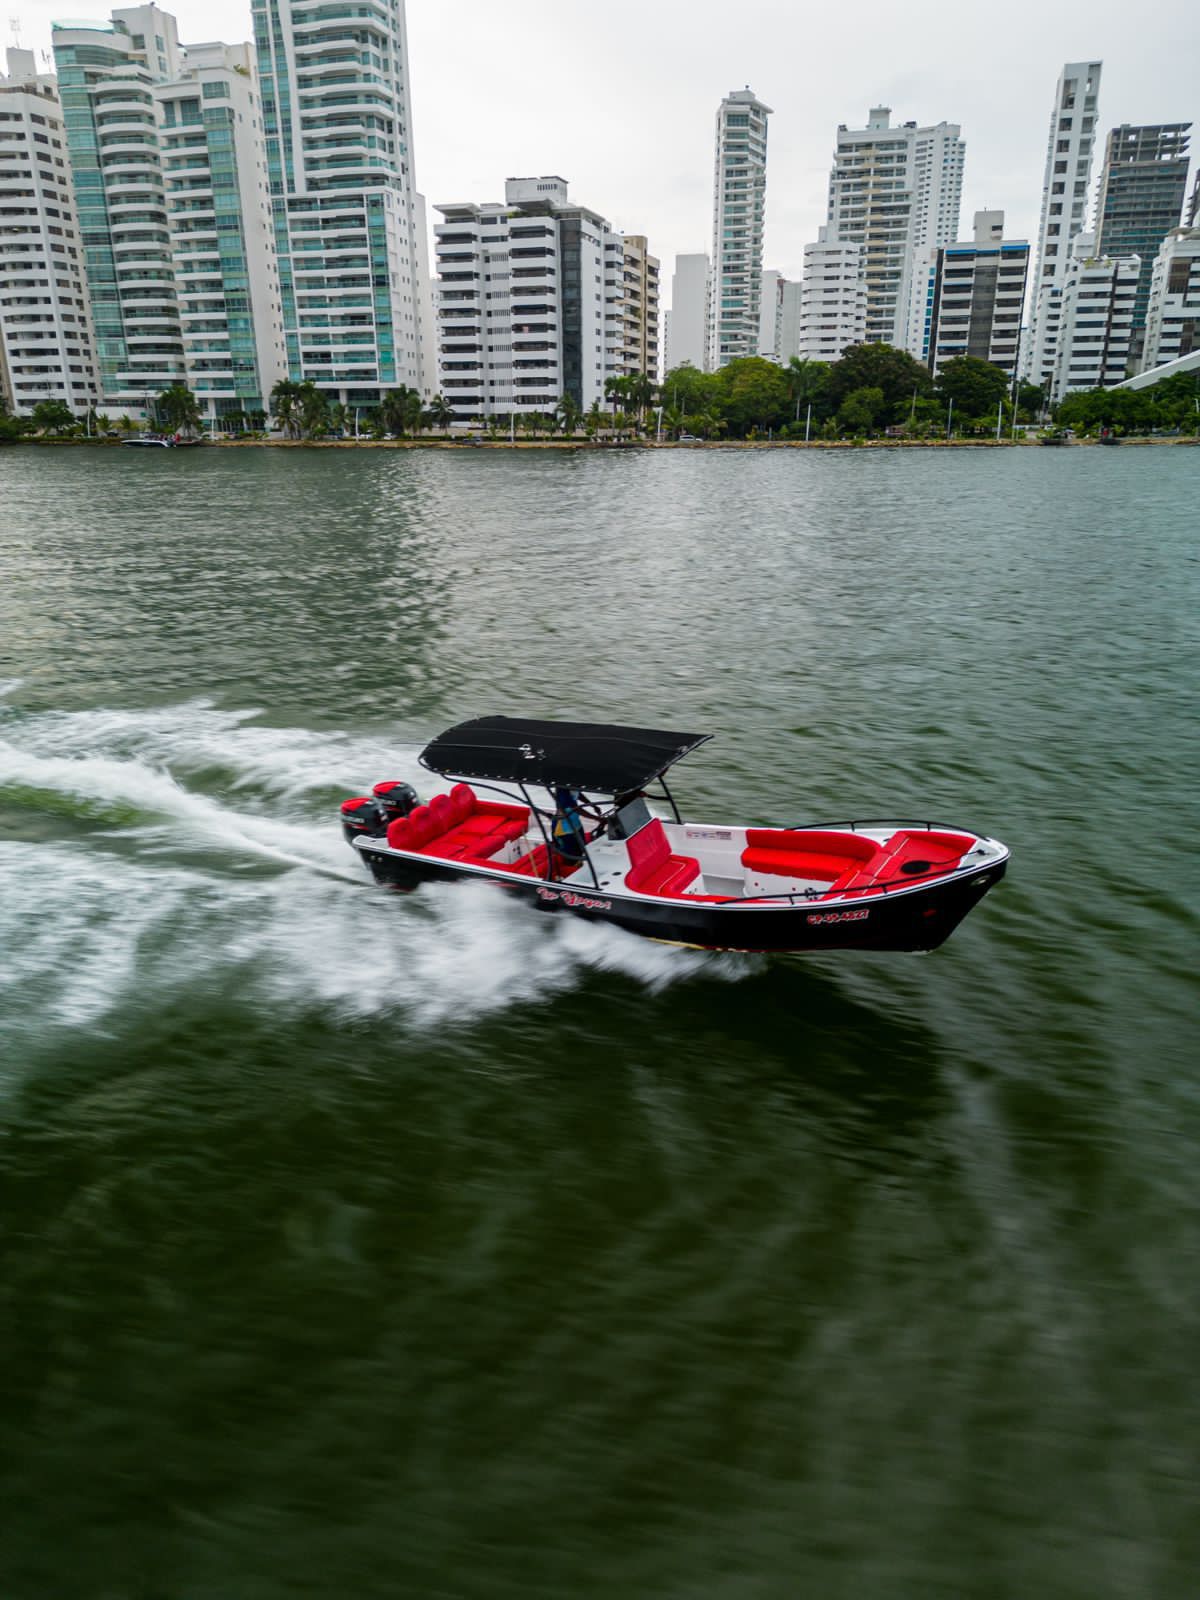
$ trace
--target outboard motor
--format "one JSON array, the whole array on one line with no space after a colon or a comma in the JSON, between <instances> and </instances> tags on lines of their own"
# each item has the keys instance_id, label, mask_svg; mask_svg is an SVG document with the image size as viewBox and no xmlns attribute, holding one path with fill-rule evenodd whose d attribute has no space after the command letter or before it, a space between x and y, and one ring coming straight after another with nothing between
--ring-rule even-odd
<instances>
[{"instance_id":1,"label":"outboard motor","mask_svg":"<svg viewBox=\"0 0 1200 1600\"><path fill-rule=\"evenodd\" d=\"M352 847L358 839L383 837L386 833L387 820L382 807L375 798L361 796L346 800L340 805L343 835Z\"/></svg>"},{"instance_id":2,"label":"outboard motor","mask_svg":"<svg viewBox=\"0 0 1200 1600\"><path fill-rule=\"evenodd\" d=\"M373 795L381 808L388 824L399 818L407 817L419 803L418 797L414 789L407 783L392 781L383 781L373 787Z\"/></svg>"}]
</instances>

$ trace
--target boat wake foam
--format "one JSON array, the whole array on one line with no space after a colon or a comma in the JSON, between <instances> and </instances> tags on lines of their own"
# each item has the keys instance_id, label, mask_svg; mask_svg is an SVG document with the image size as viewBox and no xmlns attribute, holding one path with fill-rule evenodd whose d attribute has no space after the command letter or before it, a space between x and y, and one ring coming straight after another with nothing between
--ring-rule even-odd
<instances>
[{"instance_id":1,"label":"boat wake foam","mask_svg":"<svg viewBox=\"0 0 1200 1600\"><path fill-rule=\"evenodd\" d=\"M199 984L285 1006L320 1004L347 1015L394 1012L420 1025L443 1024L563 992L592 972L615 972L653 989L703 972L734 979L755 965L741 958L666 949L610 927L539 914L488 885L434 885L406 898L380 894L353 860L340 835L330 795L348 793L378 773L430 783L410 748L399 753L379 739L254 725L252 712L226 712L197 702L158 710L20 714L0 704L0 807L14 823L0 847L0 947L10 954L0 975L0 1011L18 1022L94 1028L117 1006L161 1003L167 993Z\"/></svg>"}]
</instances>

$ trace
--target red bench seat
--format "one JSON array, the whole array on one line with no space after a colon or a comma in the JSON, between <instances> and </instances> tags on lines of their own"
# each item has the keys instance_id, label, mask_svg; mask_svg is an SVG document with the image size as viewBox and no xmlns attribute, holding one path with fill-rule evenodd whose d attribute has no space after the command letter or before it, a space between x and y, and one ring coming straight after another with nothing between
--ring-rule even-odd
<instances>
[{"instance_id":1,"label":"red bench seat","mask_svg":"<svg viewBox=\"0 0 1200 1600\"><path fill-rule=\"evenodd\" d=\"M486 860L506 844L521 837L529 826L529 809L521 805L479 800L468 784L458 784L446 795L437 795L426 805L417 806L407 817L397 819L388 826L387 839L389 846L396 849L433 855L454 860L469 859Z\"/></svg>"},{"instance_id":2,"label":"red bench seat","mask_svg":"<svg viewBox=\"0 0 1200 1600\"><path fill-rule=\"evenodd\" d=\"M741 864L750 872L793 879L823 882L835 887L869 869L871 864L882 857L883 851L877 842L864 836L830 830L748 829L747 846L741 856Z\"/></svg>"}]
</instances>

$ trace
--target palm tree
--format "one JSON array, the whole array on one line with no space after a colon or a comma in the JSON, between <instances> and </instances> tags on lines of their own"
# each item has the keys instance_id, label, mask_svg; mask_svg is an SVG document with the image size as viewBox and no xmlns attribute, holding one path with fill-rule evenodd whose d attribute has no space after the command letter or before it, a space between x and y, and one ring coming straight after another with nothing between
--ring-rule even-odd
<instances>
[{"instance_id":1,"label":"palm tree","mask_svg":"<svg viewBox=\"0 0 1200 1600\"><path fill-rule=\"evenodd\" d=\"M299 429L297 415L301 390L301 385L288 379L280 379L273 387L270 397L270 409L289 438L297 436Z\"/></svg>"},{"instance_id":2,"label":"palm tree","mask_svg":"<svg viewBox=\"0 0 1200 1600\"><path fill-rule=\"evenodd\" d=\"M332 431L339 436L344 434L348 420L347 406L340 402L335 402L329 409L329 424Z\"/></svg>"},{"instance_id":3,"label":"palm tree","mask_svg":"<svg viewBox=\"0 0 1200 1600\"><path fill-rule=\"evenodd\" d=\"M799 420L802 407L815 402L825 390L829 369L827 364L793 355L783 370L790 397L795 403L795 419Z\"/></svg>"},{"instance_id":4,"label":"palm tree","mask_svg":"<svg viewBox=\"0 0 1200 1600\"><path fill-rule=\"evenodd\" d=\"M439 394L432 399L429 408L429 415L433 425L441 429L444 433L448 433L450 424L454 421L454 411L443 395Z\"/></svg>"},{"instance_id":5,"label":"palm tree","mask_svg":"<svg viewBox=\"0 0 1200 1600\"><path fill-rule=\"evenodd\" d=\"M633 404L640 420L644 418L646 410L653 404L657 387L646 373L636 373L626 379L626 391L629 402Z\"/></svg>"},{"instance_id":6,"label":"palm tree","mask_svg":"<svg viewBox=\"0 0 1200 1600\"><path fill-rule=\"evenodd\" d=\"M420 394L404 385L386 395L380 407L380 417L384 427L394 437L400 437L410 430L419 428L422 408Z\"/></svg>"},{"instance_id":7,"label":"palm tree","mask_svg":"<svg viewBox=\"0 0 1200 1600\"><path fill-rule=\"evenodd\" d=\"M555 408L555 414L561 421L564 435L571 435L575 433L578 427L582 414L581 410L573 395L564 393L559 399Z\"/></svg>"},{"instance_id":8,"label":"palm tree","mask_svg":"<svg viewBox=\"0 0 1200 1600\"><path fill-rule=\"evenodd\" d=\"M298 386L296 398L299 409L299 417L301 428L311 438L327 431L329 423L329 399L316 385L312 380L307 380Z\"/></svg>"},{"instance_id":9,"label":"palm tree","mask_svg":"<svg viewBox=\"0 0 1200 1600\"><path fill-rule=\"evenodd\" d=\"M171 432L198 431L201 425L201 412L195 397L184 384L176 382L159 393L155 402L155 410Z\"/></svg>"}]
</instances>

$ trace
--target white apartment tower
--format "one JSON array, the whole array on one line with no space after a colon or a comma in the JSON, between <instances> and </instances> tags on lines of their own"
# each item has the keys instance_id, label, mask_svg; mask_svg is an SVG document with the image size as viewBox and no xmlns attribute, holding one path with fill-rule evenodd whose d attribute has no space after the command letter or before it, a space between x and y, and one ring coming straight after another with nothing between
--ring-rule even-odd
<instances>
[{"instance_id":1,"label":"white apartment tower","mask_svg":"<svg viewBox=\"0 0 1200 1600\"><path fill-rule=\"evenodd\" d=\"M7 50L7 76L0 78L0 384L14 415L28 416L39 402L53 400L64 402L77 415L86 414L99 397L78 223L67 163L67 138L54 78L37 72L34 51Z\"/></svg>"},{"instance_id":2,"label":"white apartment tower","mask_svg":"<svg viewBox=\"0 0 1200 1600\"><path fill-rule=\"evenodd\" d=\"M769 109L748 88L728 94L717 111L714 181L712 273L707 319L706 368L714 371L734 359L757 355L759 338L767 145Z\"/></svg>"},{"instance_id":3,"label":"white apartment tower","mask_svg":"<svg viewBox=\"0 0 1200 1600\"><path fill-rule=\"evenodd\" d=\"M377 403L386 392L403 385L431 393L431 375L422 370L430 306L419 235L420 203L415 190L404 0L356 0L349 6L333 6L326 0L253 0L254 37L260 78L289 375L295 381L313 380L329 397L350 405Z\"/></svg>"},{"instance_id":4,"label":"white apartment tower","mask_svg":"<svg viewBox=\"0 0 1200 1600\"><path fill-rule=\"evenodd\" d=\"M672 299L666 341L665 370L669 371L688 363L699 370L704 370L706 359L706 322L710 283L710 258L702 252L676 255L671 290Z\"/></svg>"},{"instance_id":5,"label":"white apartment tower","mask_svg":"<svg viewBox=\"0 0 1200 1600\"><path fill-rule=\"evenodd\" d=\"M213 43L187 47L182 75L155 87L170 244L184 355L185 379L207 423L215 424L227 416L268 409L272 387L287 371L270 202L267 185L259 97L253 80L251 46Z\"/></svg>"},{"instance_id":6,"label":"white apartment tower","mask_svg":"<svg viewBox=\"0 0 1200 1600\"><path fill-rule=\"evenodd\" d=\"M1162 242L1154 262L1146 323L1146 331L1142 370L1148 370L1200 349L1200 227L1179 227L1171 231Z\"/></svg>"},{"instance_id":7,"label":"white apartment tower","mask_svg":"<svg viewBox=\"0 0 1200 1600\"><path fill-rule=\"evenodd\" d=\"M919 254L948 243L957 237L965 154L960 125L945 122L920 128L913 121L893 128L890 107L874 107L864 129L839 128L829 191L828 222L835 239L861 245L867 294L866 341L883 342L920 353L925 336L928 311L928 285L912 271Z\"/></svg>"},{"instance_id":8,"label":"white apartment tower","mask_svg":"<svg viewBox=\"0 0 1200 1600\"><path fill-rule=\"evenodd\" d=\"M625 293L624 272L626 241L602 216L569 200L567 182L559 176L507 179L504 204L447 203L435 207L444 220L434 227L438 269L437 302L440 390L459 420L553 412L561 397L570 396L581 412L605 398L605 379L620 374Z\"/></svg>"},{"instance_id":9,"label":"white apartment tower","mask_svg":"<svg viewBox=\"0 0 1200 1600\"><path fill-rule=\"evenodd\" d=\"M1058 301L1059 314L1055 326L1055 360L1050 380L1049 403L1056 406L1071 391L1115 386L1127 377L1141 264L1138 255L1115 258L1094 256L1095 234L1081 232L1076 235Z\"/></svg>"},{"instance_id":10,"label":"white apartment tower","mask_svg":"<svg viewBox=\"0 0 1200 1600\"><path fill-rule=\"evenodd\" d=\"M1049 130L1025 372L1031 383L1049 384L1056 366L1055 341L1061 318L1061 298L1073 257L1073 241L1086 226L1088 194L1097 122L1101 61L1065 63L1056 86Z\"/></svg>"},{"instance_id":11,"label":"white apartment tower","mask_svg":"<svg viewBox=\"0 0 1200 1600\"><path fill-rule=\"evenodd\" d=\"M866 341L868 296L864 268L865 245L837 238L830 224L819 228L817 241L805 246L803 275L800 288L795 353L803 358L831 362L839 360L848 347Z\"/></svg>"},{"instance_id":12,"label":"white apartment tower","mask_svg":"<svg viewBox=\"0 0 1200 1600\"><path fill-rule=\"evenodd\" d=\"M926 360L935 377L948 360L968 355L1001 367L1012 379L1017 370L1021 322L1028 273L1029 247L1027 241L1003 239L1004 212L987 210L974 213L974 239L952 244L936 252L930 338Z\"/></svg>"}]
</instances>

